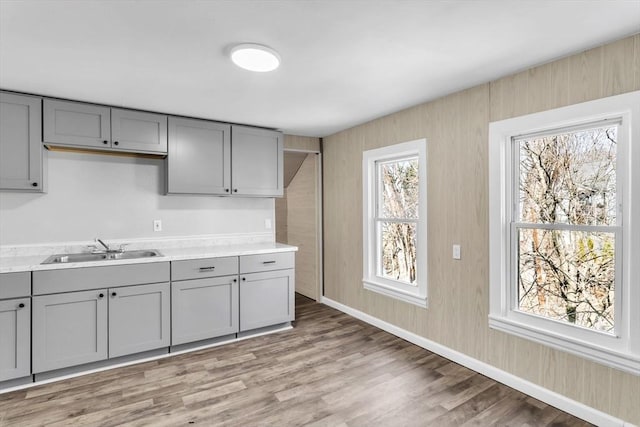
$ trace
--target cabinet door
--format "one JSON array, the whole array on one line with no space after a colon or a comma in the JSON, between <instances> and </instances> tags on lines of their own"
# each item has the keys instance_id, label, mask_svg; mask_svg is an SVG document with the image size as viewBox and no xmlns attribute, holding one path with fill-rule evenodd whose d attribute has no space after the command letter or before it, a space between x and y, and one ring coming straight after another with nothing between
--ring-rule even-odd
<instances>
[{"instance_id":1,"label":"cabinet door","mask_svg":"<svg viewBox=\"0 0 640 427\"><path fill-rule=\"evenodd\" d=\"M110 121L110 108L91 104L43 99L43 134L44 142L64 145L98 147L107 148L111 146Z\"/></svg>"},{"instance_id":2,"label":"cabinet door","mask_svg":"<svg viewBox=\"0 0 640 427\"><path fill-rule=\"evenodd\" d=\"M3 301L0 301L0 344L0 381L3 381L27 376L31 374L31 365L30 361L31 351L31 325L30 298L23 298Z\"/></svg>"},{"instance_id":3,"label":"cabinet door","mask_svg":"<svg viewBox=\"0 0 640 427\"><path fill-rule=\"evenodd\" d=\"M158 114L119 109L111 109L111 126L112 144L113 148L117 148L123 150L139 152L161 153L163 154L167 152L167 116Z\"/></svg>"},{"instance_id":4,"label":"cabinet door","mask_svg":"<svg viewBox=\"0 0 640 427\"><path fill-rule=\"evenodd\" d=\"M294 269L261 273L245 274L240 276L240 332L294 320Z\"/></svg>"},{"instance_id":5,"label":"cabinet door","mask_svg":"<svg viewBox=\"0 0 640 427\"><path fill-rule=\"evenodd\" d=\"M42 166L41 109L41 98L5 93L0 92L0 189L7 190L21 190L42 191L43 187L42 182L43 177Z\"/></svg>"},{"instance_id":6,"label":"cabinet door","mask_svg":"<svg viewBox=\"0 0 640 427\"><path fill-rule=\"evenodd\" d=\"M33 343L33 372L38 373L71 366L107 359L107 304L106 289L92 291L74 292L62 294L48 295L33 297Z\"/></svg>"},{"instance_id":7,"label":"cabinet door","mask_svg":"<svg viewBox=\"0 0 640 427\"><path fill-rule=\"evenodd\" d=\"M170 346L170 286L168 282L159 284L141 285L109 289L109 358Z\"/></svg>"},{"instance_id":8,"label":"cabinet door","mask_svg":"<svg viewBox=\"0 0 640 427\"><path fill-rule=\"evenodd\" d=\"M231 163L230 125L200 120L169 117L168 127L169 131L169 139L167 163L167 193L183 193L221 195L231 194Z\"/></svg>"},{"instance_id":9,"label":"cabinet door","mask_svg":"<svg viewBox=\"0 0 640 427\"><path fill-rule=\"evenodd\" d=\"M233 194L248 196L283 196L283 137L281 132L272 131L242 126L232 126L232 182Z\"/></svg>"},{"instance_id":10,"label":"cabinet door","mask_svg":"<svg viewBox=\"0 0 640 427\"><path fill-rule=\"evenodd\" d=\"M176 345L231 334L238 332L238 278L234 277L227 277L209 278L175 282L171 283L172 301L172 344Z\"/></svg>"}]
</instances>

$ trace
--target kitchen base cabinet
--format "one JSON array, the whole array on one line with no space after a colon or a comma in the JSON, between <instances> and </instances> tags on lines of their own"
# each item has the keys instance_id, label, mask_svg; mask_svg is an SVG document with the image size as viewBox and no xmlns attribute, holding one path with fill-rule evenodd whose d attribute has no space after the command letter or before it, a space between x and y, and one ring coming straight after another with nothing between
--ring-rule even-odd
<instances>
[{"instance_id":1,"label":"kitchen base cabinet","mask_svg":"<svg viewBox=\"0 0 640 427\"><path fill-rule=\"evenodd\" d=\"M239 325L238 312L238 281L237 276L230 277L222 277L210 278L173 282L171 286L172 298L172 345L177 345L237 333Z\"/></svg>"},{"instance_id":2,"label":"kitchen base cabinet","mask_svg":"<svg viewBox=\"0 0 640 427\"><path fill-rule=\"evenodd\" d=\"M168 346L170 345L170 283L155 284L131 286L109 289L109 349L108 353L110 358L131 354Z\"/></svg>"},{"instance_id":3,"label":"kitchen base cabinet","mask_svg":"<svg viewBox=\"0 0 640 427\"><path fill-rule=\"evenodd\" d=\"M240 282L240 331L245 331L286 322L294 321L294 269L286 269L260 273L242 274Z\"/></svg>"},{"instance_id":4,"label":"kitchen base cabinet","mask_svg":"<svg viewBox=\"0 0 640 427\"><path fill-rule=\"evenodd\" d=\"M106 359L108 355L107 344L107 316L108 302L106 289L39 296L33 297L33 330L32 334L33 356L33 373L42 372Z\"/></svg>"},{"instance_id":5,"label":"kitchen base cabinet","mask_svg":"<svg viewBox=\"0 0 640 427\"><path fill-rule=\"evenodd\" d=\"M1 382L31 375L31 365L30 361L31 349L31 298L20 298L0 301L0 344L0 382Z\"/></svg>"}]
</instances>

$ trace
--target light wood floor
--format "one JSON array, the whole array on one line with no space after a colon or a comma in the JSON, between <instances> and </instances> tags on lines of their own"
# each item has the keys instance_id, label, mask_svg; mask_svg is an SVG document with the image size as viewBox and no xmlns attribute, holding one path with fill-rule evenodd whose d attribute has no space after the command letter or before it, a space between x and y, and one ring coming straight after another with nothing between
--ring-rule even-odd
<instances>
[{"instance_id":1,"label":"light wood floor","mask_svg":"<svg viewBox=\"0 0 640 427\"><path fill-rule=\"evenodd\" d=\"M311 425L316 426L435 426L486 425L509 426L580 426L589 424L454 363L326 306L298 296L296 327L292 331L255 338L224 346L85 376L15 392L0 395L0 426L69 426L73 425L118 426L122 425L185 426L189 425L276 426Z\"/></svg>"}]
</instances>

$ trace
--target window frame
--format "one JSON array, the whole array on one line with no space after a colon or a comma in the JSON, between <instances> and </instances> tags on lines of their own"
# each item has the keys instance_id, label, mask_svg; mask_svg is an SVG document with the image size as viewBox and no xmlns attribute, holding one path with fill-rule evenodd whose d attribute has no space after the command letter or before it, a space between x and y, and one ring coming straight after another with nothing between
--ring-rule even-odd
<instances>
[{"instance_id":1,"label":"window frame","mask_svg":"<svg viewBox=\"0 0 640 427\"><path fill-rule=\"evenodd\" d=\"M425 308L427 303L427 177L426 139L420 139L370 150L363 151L363 285L365 289ZM381 190L379 180L379 164L389 162L407 159L416 157L418 161L418 198L418 219L409 218L400 222L416 222L416 285L411 285L405 282L382 277L380 267L381 255L378 250L380 248L381 230L380 222L384 222L384 218L378 216L380 205ZM401 220L394 217L393 221Z\"/></svg>"},{"instance_id":2,"label":"window frame","mask_svg":"<svg viewBox=\"0 0 640 427\"><path fill-rule=\"evenodd\" d=\"M491 328L531 340L636 374L640 374L640 283L638 279L640 271L640 220L633 221L633 214L640 219L640 113L640 91L624 94L490 123L489 128L490 278L490 305L489 324ZM540 133L566 130L591 124L597 125L606 120L619 121L616 161L616 186L617 218L615 227L606 226L608 232L615 232L616 280L614 309L615 325L614 335L519 311L517 301L518 290L517 271L517 224L521 224L517 215L519 177L517 173L519 165L515 141L525 136ZM599 231L599 227L594 226L592 231Z\"/></svg>"}]
</instances>

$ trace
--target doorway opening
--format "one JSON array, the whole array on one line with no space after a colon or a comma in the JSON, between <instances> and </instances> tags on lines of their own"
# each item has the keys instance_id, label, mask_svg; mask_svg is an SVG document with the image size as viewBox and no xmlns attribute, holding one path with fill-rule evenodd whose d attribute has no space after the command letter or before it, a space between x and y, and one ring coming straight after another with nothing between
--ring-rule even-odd
<instances>
[{"instance_id":1,"label":"doorway opening","mask_svg":"<svg viewBox=\"0 0 640 427\"><path fill-rule=\"evenodd\" d=\"M275 204L276 241L299 247L295 257L295 291L318 302L322 295L322 243L321 154L316 151L292 150L284 150L284 197L276 199Z\"/></svg>"}]
</instances>

